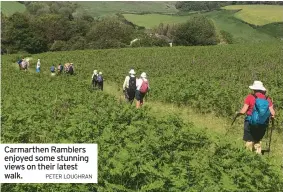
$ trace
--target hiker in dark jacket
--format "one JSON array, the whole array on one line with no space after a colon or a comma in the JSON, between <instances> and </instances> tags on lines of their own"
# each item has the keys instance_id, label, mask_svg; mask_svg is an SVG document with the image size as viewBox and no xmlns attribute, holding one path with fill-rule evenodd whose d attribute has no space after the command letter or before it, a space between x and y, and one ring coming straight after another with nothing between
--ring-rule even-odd
<instances>
[{"instance_id":1,"label":"hiker in dark jacket","mask_svg":"<svg viewBox=\"0 0 283 192\"><path fill-rule=\"evenodd\" d=\"M98 89L102 90L103 92L103 84L104 80L102 75L102 71L101 73L100 71L97 77L97 81Z\"/></svg>"},{"instance_id":2,"label":"hiker in dark jacket","mask_svg":"<svg viewBox=\"0 0 283 192\"><path fill-rule=\"evenodd\" d=\"M135 96L136 86L136 79L135 74L136 74L133 68L129 71L129 75L125 77L125 80L123 86L123 90L125 97L126 101L130 102L132 104L134 100Z\"/></svg>"},{"instance_id":3,"label":"hiker in dark jacket","mask_svg":"<svg viewBox=\"0 0 283 192\"><path fill-rule=\"evenodd\" d=\"M273 104L271 98L267 97L266 96L266 90L262 82L258 81L254 81L253 85L249 86L250 89L253 90L253 93L249 95L245 98L244 105L241 110L238 114L246 114L246 116L244 124L244 132L243 139L246 143L246 148L250 150L250 151L254 151L255 150L257 154L261 154L261 141L264 136L268 126L269 120L268 116L266 122L266 123L262 125L251 125L250 123L250 119L252 115L255 105L257 97L259 99L266 99L268 102L268 106L266 105L270 112L272 118L276 117L275 116L275 112L273 106Z\"/></svg>"},{"instance_id":4,"label":"hiker in dark jacket","mask_svg":"<svg viewBox=\"0 0 283 192\"><path fill-rule=\"evenodd\" d=\"M93 88L97 87L98 83L97 79L98 73L98 71L96 70L93 71L92 80L92 86Z\"/></svg>"}]
</instances>

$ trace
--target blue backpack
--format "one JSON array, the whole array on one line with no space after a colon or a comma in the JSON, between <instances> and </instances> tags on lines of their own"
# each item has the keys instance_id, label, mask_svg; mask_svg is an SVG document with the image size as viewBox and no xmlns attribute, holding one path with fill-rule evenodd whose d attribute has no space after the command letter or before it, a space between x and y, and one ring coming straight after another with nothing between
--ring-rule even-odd
<instances>
[{"instance_id":1,"label":"blue backpack","mask_svg":"<svg viewBox=\"0 0 283 192\"><path fill-rule=\"evenodd\" d=\"M252 95L254 96L256 100L254 108L252 114L249 116L247 116L247 120L248 120L250 125L255 126L262 125L266 125L268 124L268 120L271 114L269 108L269 103L267 99L267 96L265 99L257 98L257 96L256 95Z\"/></svg>"}]
</instances>

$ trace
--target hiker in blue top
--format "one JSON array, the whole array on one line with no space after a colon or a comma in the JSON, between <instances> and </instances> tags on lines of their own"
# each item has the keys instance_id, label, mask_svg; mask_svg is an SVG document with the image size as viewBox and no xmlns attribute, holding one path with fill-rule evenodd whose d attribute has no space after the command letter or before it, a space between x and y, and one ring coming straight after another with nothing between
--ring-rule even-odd
<instances>
[{"instance_id":1,"label":"hiker in blue top","mask_svg":"<svg viewBox=\"0 0 283 192\"><path fill-rule=\"evenodd\" d=\"M55 66L53 64L50 69L50 70L52 74L55 73Z\"/></svg>"},{"instance_id":2,"label":"hiker in blue top","mask_svg":"<svg viewBox=\"0 0 283 192\"><path fill-rule=\"evenodd\" d=\"M58 74L62 74L63 69L63 65L60 63L57 68Z\"/></svg>"},{"instance_id":3,"label":"hiker in blue top","mask_svg":"<svg viewBox=\"0 0 283 192\"><path fill-rule=\"evenodd\" d=\"M97 75L97 82L98 90L99 88L102 92L103 90L103 84L104 80L102 74L102 72L98 72L100 73Z\"/></svg>"},{"instance_id":4,"label":"hiker in blue top","mask_svg":"<svg viewBox=\"0 0 283 192\"><path fill-rule=\"evenodd\" d=\"M257 155L262 153L261 148L261 141L265 134L269 123L269 118L275 118L275 113L272 100L266 96L266 90L261 81L254 81L253 85L248 87L254 92L245 98L244 105L240 112L237 114L241 115L246 114L244 125L244 132L243 139L246 143L246 148L252 151L256 151Z\"/></svg>"},{"instance_id":5,"label":"hiker in blue top","mask_svg":"<svg viewBox=\"0 0 283 192\"><path fill-rule=\"evenodd\" d=\"M24 58L21 59L17 62L20 70L22 69L21 66L21 65L24 60Z\"/></svg>"}]
</instances>

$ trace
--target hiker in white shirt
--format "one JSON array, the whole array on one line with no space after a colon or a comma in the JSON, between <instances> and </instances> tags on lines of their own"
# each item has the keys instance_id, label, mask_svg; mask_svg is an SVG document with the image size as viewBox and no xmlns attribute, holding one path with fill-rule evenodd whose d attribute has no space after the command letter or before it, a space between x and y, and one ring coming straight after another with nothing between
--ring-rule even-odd
<instances>
[{"instance_id":1,"label":"hiker in white shirt","mask_svg":"<svg viewBox=\"0 0 283 192\"><path fill-rule=\"evenodd\" d=\"M36 67L36 72L39 73L40 71L40 59L38 59Z\"/></svg>"},{"instance_id":2,"label":"hiker in white shirt","mask_svg":"<svg viewBox=\"0 0 283 192\"><path fill-rule=\"evenodd\" d=\"M143 104L143 99L146 94L149 90L150 89L149 84L149 80L148 82L147 76L145 72L143 72L140 77L136 82L136 92L135 96L137 101L136 104L136 108L140 108Z\"/></svg>"},{"instance_id":3,"label":"hiker in white shirt","mask_svg":"<svg viewBox=\"0 0 283 192\"><path fill-rule=\"evenodd\" d=\"M125 96L125 100L131 103L131 105L135 97L136 85L136 79L135 74L136 74L133 68L129 71L129 75L125 77L125 80L123 84L123 91Z\"/></svg>"}]
</instances>

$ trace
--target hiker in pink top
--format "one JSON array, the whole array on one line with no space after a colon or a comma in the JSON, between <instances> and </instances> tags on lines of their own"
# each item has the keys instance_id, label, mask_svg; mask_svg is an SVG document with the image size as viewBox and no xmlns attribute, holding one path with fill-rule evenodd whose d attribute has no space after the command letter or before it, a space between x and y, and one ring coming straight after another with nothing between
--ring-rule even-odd
<instances>
[{"instance_id":1,"label":"hiker in pink top","mask_svg":"<svg viewBox=\"0 0 283 192\"><path fill-rule=\"evenodd\" d=\"M136 108L140 108L143 104L143 99L146 94L149 90L150 89L149 84L146 73L144 72L143 72L140 77L136 82L136 92L135 96L137 101L136 104Z\"/></svg>"}]
</instances>

